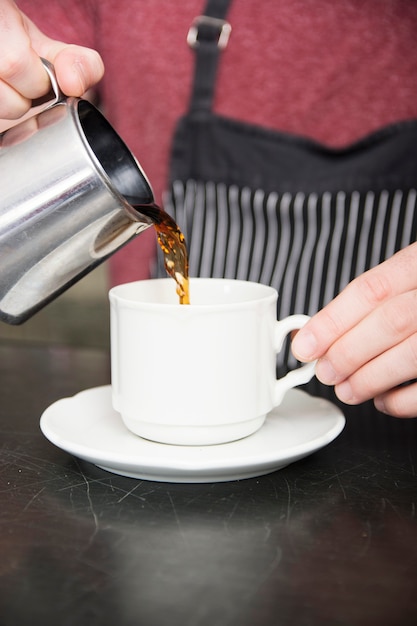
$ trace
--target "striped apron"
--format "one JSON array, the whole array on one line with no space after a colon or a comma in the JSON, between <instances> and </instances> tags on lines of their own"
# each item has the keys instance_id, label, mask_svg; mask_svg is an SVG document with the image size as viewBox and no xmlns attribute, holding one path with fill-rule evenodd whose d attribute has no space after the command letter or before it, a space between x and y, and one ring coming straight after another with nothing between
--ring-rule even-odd
<instances>
[{"instance_id":1,"label":"striped apron","mask_svg":"<svg viewBox=\"0 0 417 626\"><path fill-rule=\"evenodd\" d=\"M164 209L172 215L183 232L188 245L191 276L236 278L270 284L278 290L278 318L293 313L315 314L355 277L393 255L397 251L416 240L417 230L416 198L417 194L417 123L413 121L402 122L382 129L344 149L332 149L306 138L270 130L217 115L212 109L217 65L223 44L226 11L231 0L210 0L204 15L190 32L196 58L193 89L188 113L178 122L172 149L169 188L164 197ZM281 374L295 365L288 344L279 356L278 369ZM165 276L163 261L159 258L157 275Z\"/></svg>"}]
</instances>

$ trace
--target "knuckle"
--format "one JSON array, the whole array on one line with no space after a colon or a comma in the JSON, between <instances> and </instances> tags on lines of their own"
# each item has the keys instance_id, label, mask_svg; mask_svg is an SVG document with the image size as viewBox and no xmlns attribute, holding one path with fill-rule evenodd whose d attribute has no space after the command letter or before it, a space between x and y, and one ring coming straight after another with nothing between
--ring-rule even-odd
<instances>
[{"instance_id":1,"label":"knuckle","mask_svg":"<svg viewBox=\"0 0 417 626\"><path fill-rule=\"evenodd\" d=\"M25 51L9 49L0 56L0 78L7 82L10 82L17 77L24 71L26 64L25 60L26 56L24 52Z\"/></svg>"},{"instance_id":2,"label":"knuckle","mask_svg":"<svg viewBox=\"0 0 417 626\"><path fill-rule=\"evenodd\" d=\"M342 336L346 330L346 325L345 321L334 304L330 302L330 304L323 308L317 315L321 317L320 321L321 327L326 329L326 334L333 338Z\"/></svg>"},{"instance_id":3,"label":"knuckle","mask_svg":"<svg viewBox=\"0 0 417 626\"><path fill-rule=\"evenodd\" d=\"M398 298L390 300L389 306L383 307L381 312L383 317L383 326L386 332L392 336L402 338L407 336L416 329L417 321L417 310L415 306L414 298L405 297L407 298Z\"/></svg>"},{"instance_id":4,"label":"knuckle","mask_svg":"<svg viewBox=\"0 0 417 626\"><path fill-rule=\"evenodd\" d=\"M327 313L325 320L328 330L330 330L332 335L337 337L343 334L346 329L344 320L340 316L335 314L335 312Z\"/></svg>"},{"instance_id":5,"label":"knuckle","mask_svg":"<svg viewBox=\"0 0 417 626\"><path fill-rule=\"evenodd\" d=\"M361 294L370 305L375 308L390 297L393 293L390 283L386 275L379 271L370 270L356 279L356 285Z\"/></svg>"}]
</instances>

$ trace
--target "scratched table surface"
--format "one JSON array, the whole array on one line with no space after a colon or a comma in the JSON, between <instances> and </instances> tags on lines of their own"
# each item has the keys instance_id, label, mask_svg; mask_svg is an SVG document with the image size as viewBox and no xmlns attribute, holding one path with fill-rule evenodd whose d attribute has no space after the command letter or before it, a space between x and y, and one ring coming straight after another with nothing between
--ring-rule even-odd
<instances>
[{"instance_id":1,"label":"scratched table surface","mask_svg":"<svg viewBox=\"0 0 417 626\"><path fill-rule=\"evenodd\" d=\"M0 626L96 626L238 626L342 626L415 626L417 622L417 420L399 420L375 414L369 405L346 411L347 427L333 443L309 457L272 474L260 478L213 484L172 484L142 481L116 476L80 461L52 445L38 430L41 412L55 400L110 381L108 353L86 349L29 347L0 346L1 401L0 512Z\"/></svg>"}]
</instances>

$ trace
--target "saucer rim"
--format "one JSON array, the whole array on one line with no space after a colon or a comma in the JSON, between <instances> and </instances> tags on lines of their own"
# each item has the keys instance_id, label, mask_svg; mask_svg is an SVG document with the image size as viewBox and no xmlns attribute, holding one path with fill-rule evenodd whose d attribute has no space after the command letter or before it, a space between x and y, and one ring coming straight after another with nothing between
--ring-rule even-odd
<instances>
[{"instance_id":1,"label":"saucer rim","mask_svg":"<svg viewBox=\"0 0 417 626\"><path fill-rule=\"evenodd\" d=\"M142 449L151 449L160 453L165 449L177 452L174 459L168 455L156 454L152 457L140 458L140 449L136 460L131 455L122 459L116 450L108 451L69 439L51 426L51 420L56 418L56 411L66 404L66 411L72 402L77 403L85 395L95 393L111 393L111 385L104 385L83 390L71 396L57 400L45 409L40 418L40 428L45 437L54 445L72 455L89 462L106 471L135 478L139 478L145 474L149 474L146 480L161 480L172 482L204 482L200 479L205 476L205 482L213 482L223 480L231 480L235 478L216 478L216 475L237 475L248 473L248 477L259 476L277 470L305 457L328 445L341 433L345 425L346 420L341 409L328 400L312 396L299 388L288 391L294 401L298 395L300 405L308 400L311 407L307 412L317 412L320 403L320 417L328 416L332 424L323 432L313 438L285 448L270 450L260 456L259 450L251 453L245 449L239 454L216 458L215 454L216 450L230 450L236 453L240 445L246 448L247 444L264 437L269 424L271 429L275 418L286 419L290 417L297 420L297 416L280 415L278 407L269 413L263 426L256 432L241 440L220 444L197 446L170 445L146 440L128 431L121 422L114 428L123 428L123 434L119 434L137 442ZM197 457L198 450L205 455L209 452L214 452L211 456ZM189 453L192 458L182 458L181 453L185 454ZM109 408L115 416L119 415L113 408ZM168 473L170 477L157 478Z\"/></svg>"}]
</instances>

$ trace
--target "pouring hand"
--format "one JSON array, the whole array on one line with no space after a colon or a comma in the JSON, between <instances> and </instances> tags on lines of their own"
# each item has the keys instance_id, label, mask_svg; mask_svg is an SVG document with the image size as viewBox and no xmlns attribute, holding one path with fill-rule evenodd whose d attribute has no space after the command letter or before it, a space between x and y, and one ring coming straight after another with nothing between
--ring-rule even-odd
<instances>
[{"instance_id":1,"label":"pouring hand","mask_svg":"<svg viewBox=\"0 0 417 626\"><path fill-rule=\"evenodd\" d=\"M316 370L317 378L327 385L335 385L335 391L340 400L348 404L358 404L373 397L377 409L398 417L417 416L417 375L417 242L402 250L386 261L355 279L330 303L314 316L295 336L292 345L293 354L303 362L319 359Z\"/></svg>"},{"instance_id":2,"label":"pouring hand","mask_svg":"<svg viewBox=\"0 0 417 626\"><path fill-rule=\"evenodd\" d=\"M50 86L49 79L39 57L44 57L53 63L60 88L66 95L81 96L91 87L100 80L104 72L103 63L98 53L91 49L74 45L70 45L48 38L21 12L12 0L0 0L0 119L14 120L19 118L29 110L33 99L38 98L48 93Z\"/></svg>"}]
</instances>

